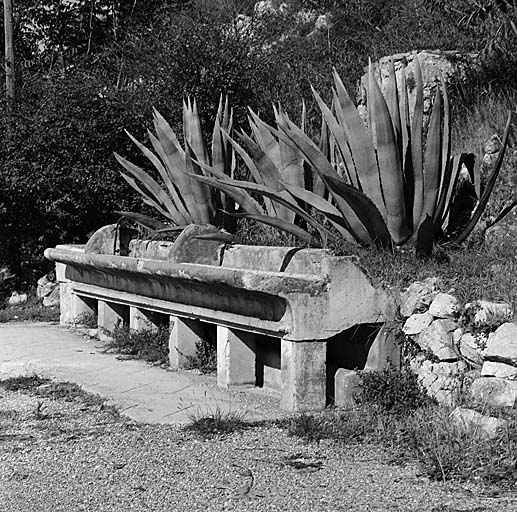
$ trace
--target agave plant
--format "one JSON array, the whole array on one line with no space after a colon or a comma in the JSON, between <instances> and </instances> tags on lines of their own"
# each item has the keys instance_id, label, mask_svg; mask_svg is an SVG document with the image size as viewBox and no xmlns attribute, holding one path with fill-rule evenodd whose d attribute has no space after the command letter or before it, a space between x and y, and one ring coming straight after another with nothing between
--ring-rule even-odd
<instances>
[{"instance_id":1,"label":"agave plant","mask_svg":"<svg viewBox=\"0 0 517 512\"><path fill-rule=\"evenodd\" d=\"M467 225L460 232L450 233L449 218L461 169L466 166L472 178L474 157L470 154L451 155L451 135L448 97L443 78L436 92L426 137L424 138L423 86L420 66L416 60L415 67L416 99L412 119L409 115L409 104L404 71L400 75L400 89L392 62L386 95L383 95L369 65L368 103L369 119L366 125L349 96L338 74L334 70L333 108L329 108L313 88L314 96L321 110L332 143L330 151L312 141L305 132L280 111L276 112L276 128L269 126L252 113L251 125L256 141L243 134L239 137L249 154L227 135L227 140L237 149L252 172L257 184L237 182L214 172L207 166L202 167L215 176L202 180L218 188L222 185L239 187L260 193L294 211L301 201L321 214L342 234L364 244L374 244L387 249L416 243L425 254L432 248L435 235L460 242L471 233L485 208L502 165L504 150L507 146L511 119L509 115L503 139L503 148ZM275 145L288 147L297 160L304 160L329 191L329 200L285 179L278 171L269 149ZM276 169L274 187L266 177L272 175L272 169ZM317 226L320 236L329 234Z\"/></svg>"},{"instance_id":2,"label":"agave plant","mask_svg":"<svg viewBox=\"0 0 517 512\"><path fill-rule=\"evenodd\" d=\"M243 200L238 190L222 193L192 178L191 174L196 172L201 168L193 162L198 161L213 168L229 177L233 175L235 163L232 147L222 135L223 131L227 134L232 131L232 115L227 103L220 102L212 134L211 149L211 157L204 141L196 102L189 99L183 103L183 119L185 148L183 148L171 127L157 110L153 111L155 134L148 130L148 135L154 151L148 148L126 131L127 134L153 166L159 179L155 179L150 173L115 153L116 160L124 167L120 171L123 177L142 197L144 203L152 207L174 226L183 226L194 223L199 224L212 224L224 227L226 218L219 215L222 210L234 210L233 200ZM126 218L152 230L165 228L166 224L141 214L121 212Z\"/></svg>"},{"instance_id":3,"label":"agave plant","mask_svg":"<svg viewBox=\"0 0 517 512\"><path fill-rule=\"evenodd\" d=\"M311 193L305 189L305 162L302 152L295 147L272 135L269 128L251 111L250 123L255 141L243 132L238 135L240 143L223 130L223 136L247 166L255 182L234 180L219 170L202 162L196 162L200 169L211 176L203 175L200 171L190 176L194 179L220 190L240 190L241 198L238 202L242 211L234 215L253 219L278 228L309 242L312 236L309 232L294 223L296 216L313 228L325 240L332 234L308 212L298 205L301 200L298 195L304 197ZM277 122L287 116L282 111L274 109ZM305 117L305 106L302 112L302 122L299 129L304 133ZM253 192L262 197L263 201L259 203L253 197ZM325 139L323 131L321 144L325 145ZM246 200L242 201L243 196Z\"/></svg>"}]
</instances>

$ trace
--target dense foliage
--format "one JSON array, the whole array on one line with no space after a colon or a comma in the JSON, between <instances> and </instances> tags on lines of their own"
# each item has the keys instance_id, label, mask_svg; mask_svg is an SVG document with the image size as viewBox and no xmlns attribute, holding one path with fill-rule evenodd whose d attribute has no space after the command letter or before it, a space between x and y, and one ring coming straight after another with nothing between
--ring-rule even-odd
<instances>
[{"instance_id":1,"label":"dense foliage","mask_svg":"<svg viewBox=\"0 0 517 512\"><path fill-rule=\"evenodd\" d=\"M363 70L369 56L375 59L386 54L420 48L437 48L481 52L488 70L481 87L493 89L499 83L515 84L515 3L505 0L482 0L474 3L463 0L382 1L366 0L337 1L291 0L287 8L261 18L253 13L254 2L188 0L135 2L131 0L76 0L62 1L20 0L15 3L15 34L17 69L17 103L9 113L2 91L0 101L0 228L0 266L8 265L21 281L32 281L47 268L41 254L44 248L58 243L84 241L89 232L115 219L114 210L135 209L140 202L120 176L111 152L115 151L138 163L141 157L122 131L125 127L140 140L145 140L144 129L154 105L177 130L181 121L181 104L186 94L196 96L205 133L210 133L221 94L227 94L235 111L235 126L242 126L249 106L268 122L273 121L271 103L279 100L293 117L300 111L301 98L310 99L310 83L328 97L332 66L336 67L349 91ZM328 27L315 31L314 17L298 15L302 8L318 16L330 12ZM309 131L319 124L315 102L307 102Z\"/></svg>"}]
</instances>

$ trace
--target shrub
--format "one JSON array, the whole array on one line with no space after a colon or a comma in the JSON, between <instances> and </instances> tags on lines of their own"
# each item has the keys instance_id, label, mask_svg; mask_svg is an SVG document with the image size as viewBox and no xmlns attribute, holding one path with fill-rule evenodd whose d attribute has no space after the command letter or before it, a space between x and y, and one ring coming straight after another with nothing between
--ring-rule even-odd
<instances>
[{"instance_id":1,"label":"shrub","mask_svg":"<svg viewBox=\"0 0 517 512\"><path fill-rule=\"evenodd\" d=\"M234 432L244 430L250 427L250 423L245 421L246 412L242 411L231 411L233 410L224 411L218 406L213 409L206 411L198 409L189 416L190 422L184 427L184 431L191 432L204 439L210 439L216 437L223 437Z\"/></svg>"},{"instance_id":2,"label":"shrub","mask_svg":"<svg viewBox=\"0 0 517 512\"><path fill-rule=\"evenodd\" d=\"M144 329L136 330L125 327L118 327L110 334L111 340L108 345L108 348L128 356L141 359L151 362L164 364L168 363L169 352L168 348L170 332L168 326L163 326L157 329Z\"/></svg>"},{"instance_id":3,"label":"shrub","mask_svg":"<svg viewBox=\"0 0 517 512\"><path fill-rule=\"evenodd\" d=\"M433 405L426 405L400 415L371 404L363 404L356 409L348 410L344 413L338 410L328 410L318 414L302 414L276 423L281 427L286 428L289 434L300 437L308 442L317 442L323 439L331 439L345 444L356 443L373 443L385 449L389 460L402 462L417 461L423 473L433 480L450 481L472 481L511 487L514 483L517 475L517 421L514 412L509 415L509 423L497 438L490 440L478 435L463 432L450 422L449 409Z\"/></svg>"},{"instance_id":4,"label":"shrub","mask_svg":"<svg viewBox=\"0 0 517 512\"><path fill-rule=\"evenodd\" d=\"M203 373L214 373L217 369L217 349L216 340L213 340L208 337L197 341L195 346L196 350L195 356L189 356L186 366L187 369L196 369Z\"/></svg>"},{"instance_id":5,"label":"shrub","mask_svg":"<svg viewBox=\"0 0 517 512\"><path fill-rule=\"evenodd\" d=\"M0 215L0 261L8 265L21 281L30 282L49 269L49 263L43 260L43 249L61 242L84 242L88 234L102 225L117 220L113 212L123 204L129 209L137 200L120 178L111 154L113 146L127 146L122 129L136 118L130 94L103 94L105 81L78 71L64 77L52 76L46 81L33 81L24 85L18 108L11 118L7 118L5 110L1 110L0 130L9 135L0 146Z\"/></svg>"},{"instance_id":6,"label":"shrub","mask_svg":"<svg viewBox=\"0 0 517 512\"><path fill-rule=\"evenodd\" d=\"M407 414L421 407L430 401L425 392L418 383L417 376L408 369L404 368L400 371L392 366L389 366L382 371L369 371L361 373L361 385L360 402L378 407L384 411L399 415Z\"/></svg>"}]
</instances>

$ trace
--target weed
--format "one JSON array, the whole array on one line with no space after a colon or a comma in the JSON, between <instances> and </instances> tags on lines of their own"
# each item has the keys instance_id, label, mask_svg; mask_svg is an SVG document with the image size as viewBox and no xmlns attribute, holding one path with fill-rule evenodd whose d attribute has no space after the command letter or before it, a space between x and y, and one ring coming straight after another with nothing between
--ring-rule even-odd
<instances>
[{"instance_id":1,"label":"weed","mask_svg":"<svg viewBox=\"0 0 517 512\"><path fill-rule=\"evenodd\" d=\"M15 392L19 391L23 393L27 393L34 390L40 386L48 384L52 381L48 380L50 379L42 378L35 374L34 375L13 377L4 380L0 380L0 387L8 391Z\"/></svg>"},{"instance_id":2,"label":"weed","mask_svg":"<svg viewBox=\"0 0 517 512\"><path fill-rule=\"evenodd\" d=\"M11 322L36 321L47 322L52 322L59 321L60 310L58 306L43 306L40 300L33 291L28 294L28 299L26 302L12 306L8 306L2 309L0 307L0 323Z\"/></svg>"},{"instance_id":3,"label":"weed","mask_svg":"<svg viewBox=\"0 0 517 512\"><path fill-rule=\"evenodd\" d=\"M289 435L300 437L308 442L319 441L325 439L332 439L346 444L351 443L362 443L395 444L395 433L402 417L388 413L366 403L355 408L344 411L337 409L329 409L318 414L304 414L276 421L277 426L286 429Z\"/></svg>"},{"instance_id":4,"label":"weed","mask_svg":"<svg viewBox=\"0 0 517 512\"><path fill-rule=\"evenodd\" d=\"M82 314L73 319L73 324L77 324L91 329L96 328L98 327L98 323L97 316L93 314L89 313L82 313Z\"/></svg>"},{"instance_id":5,"label":"weed","mask_svg":"<svg viewBox=\"0 0 517 512\"><path fill-rule=\"evenodd\" d=\"M194 433L204 439L209 439L216 437L225 436L232 433L246 429L250 427L250 423L245 421L246 411L231 411L233 410L224 411L218 406L214 409L209 409L206 413L199 408L189 416L190 423L184 427L185 431Z\"/></svg>"},{"instance_id":6,"label":"weed","mask_svg":"<svg viewBox=\"0 0 517 512\"><path fill-rule=\"evenodd\" d=\"M517 478L517 416L514 412L507 425L496 440L489 440L482 436L464 432L452 425L447 409L436 407L420 409L408 418L406 424L406 437L408 443L420 461L427 475L431 478L444 481L449 479L466 480L480 480L486 483L514 484Z\"/></svg>"},{"instance_id":7,"label":"weed","mask_svg":"<svg viewBox=\"0 0 517 512\"><path fill-rule=\"evenodd\" d=\"M69 382L53 382L49 379L34 374L27 376L21 376L0 380L0 388L13 392L19 392L33 396L54 400L75 401L79 401L87 407L95 407L109 412L116 416L118 413L114 408L106 404L105 399L97 395L87 392L75 383ZM43 414L44 403L38 400L34 413L36 417Z\"/></svg>"},{"instance_id":8,"label":"weed","mask_svg":"<svg viewBox=\"0 0 517 512\"><path fill-rule=\"evenodd\" d=\"M168 359L169 353L168 348L170 332L168 326L162 326L156 329L152 328L135 330L125 326L121 327L117 327L110 334L110 341L107 348L128 356L152 362L164 364L168 363Z\"/></svg>"},{"instance_id":9,"label":"weed","mask_svg":"<svg viewBox=\"0 0 517 512\"><path fill-rule=\"evenodd\" d=\"M289 434L299 437L309 442L330 439L346 444L359 442L375 444L385 449L388 457L392 462L417 460L425 474L431 479L440 480L478 481L489 484L513 485L517 478L517 413L514 411L507 416L508 423L496 440L489 440L479 435L464 432L451 423L448 409L432 404L421 406L405 415L397 414L369 404L364 404L345 412L338 410L329 410L313 415L304 414L277 422L278 426L286 428Z\"/></svg>"},{"instance_id":10,"label":"weed","mask_svg":"<svg viewBox=\"0 0 517 512\"><path fill-rule=\"evenodd\" d=\"M496 309L487 309L486 314L482 316L481 320L476 320L477 313L481 310L481 305L474 303L467 306L461 318L461 324L464 330L481 337L487 337L489 333L493 332L504 323L511 321L511 314L509 310L504 309L500 310Z\"/></svg>"},{"instance_id":11,"label":"weed","mask_svg":"<svg viewBox=\"0 0 517 512\"><path fill-rule=\"evenodd\" d=\"M196 369L204 373L214 373L217 369L217 350L216 341L208 338L202 338L197 341L195 346L196 348L196 352L195 356L189 356L187 359L186 369Z\"/></svg>"},{"instance_id":12,"label":"weed","mask_svg":"<svg viewBox=\"0 0 517 512\"><path fill-rule=\"evenodd\" d=\"M33 413L34 418L38 420L43 420L47 418L48 418L48 414L44 412L44 411L46 407L43 401L38 400L34 408Z\"/></svg>"},{"instance_id":13,"label":"weed","mask_svg":"<svg viewBox=\"0 0 517 512\"><path fill-rule=\"evenodd\" d=\"M381 371L366 371L361 374L361 392L359 397L359 401L379 408L384 411L398 415L402 414L406 414L417 409L425 404L430 400L418 382L417 377L411 370L404 368L400 371L390 365L385 369Z\"/></svg>"}]
</instances>

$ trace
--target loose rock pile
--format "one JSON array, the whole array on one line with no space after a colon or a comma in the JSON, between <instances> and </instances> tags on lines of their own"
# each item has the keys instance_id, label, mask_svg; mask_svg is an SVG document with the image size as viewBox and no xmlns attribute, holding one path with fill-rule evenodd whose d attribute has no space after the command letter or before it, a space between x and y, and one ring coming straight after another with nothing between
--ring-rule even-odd
<instances>
[{"instance_id":1,"label":"loose rock pile","mask_svg":"<svg viewBox=\"0 0 517 512\"><path fill-rule=\"evenodd\" d=\"M413 349L409 364L428 394L442 404L449 406L460 405L467 397L480 406L512 408L517 405L517 325L511 322L514 313L508 304L478 301L461 306L457 298L451 293L440 293L437 278L429 278L422 282L413 283L401 296L400 313L406 319L402 330ZM450 416L456 423L468 430L476 429L489 437L495 436L505 421L501 419L488 417L475 411L459 407Z\"/></svg>"}]
</instances>

